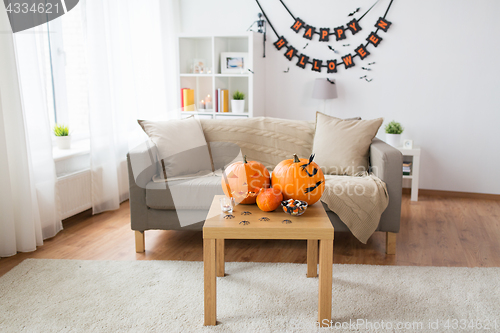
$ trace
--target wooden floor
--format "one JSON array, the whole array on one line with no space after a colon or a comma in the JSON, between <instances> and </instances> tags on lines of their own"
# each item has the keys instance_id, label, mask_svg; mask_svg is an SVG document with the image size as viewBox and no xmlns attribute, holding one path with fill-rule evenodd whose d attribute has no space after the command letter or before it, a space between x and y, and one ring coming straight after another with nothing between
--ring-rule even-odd
<instances>
[{"instance_id":1,"label":"wooden floor","mask_svg":"<svg viewBox=\"0 0 500 333\"><path fill-rule=\"evenodd\" d=\"M385 233L375 233L366 245L359 242L349 233L335 233L334 263L351 264L437 266L489 267L500 266L500 201L462 198L449 198L433 196L420 196L419 202L410 202L409 195L403 194L401 230L397 237L397 255L385 255ZM134 232L130 228L129 204L125 201L119 210L91 216L90 211L85 212L64 221L64 229L55 237L46 241L35 252L18 254L12 257L0 259L0 277L26 258L74 259L95 260L175 260L202 261L202 232L182 231L146 231L146 253L135 254ZM306 241L274 240L226 240L226 261L286 262L299 263L306 263Z\"/></svg>"}]
</instances>

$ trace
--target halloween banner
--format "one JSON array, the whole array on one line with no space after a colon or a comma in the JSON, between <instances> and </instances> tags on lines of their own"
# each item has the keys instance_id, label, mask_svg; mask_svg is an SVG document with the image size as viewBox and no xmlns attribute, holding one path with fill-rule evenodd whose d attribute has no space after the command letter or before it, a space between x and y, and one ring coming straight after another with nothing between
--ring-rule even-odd
<instances>
[{"instance_id":1,"label":"halloween banner","mask_svg":"<svg viewBox=\"0 0 500 333\"><path fill-rule=\"evenodd\" d=\"M319 41L324 42L330 42L330 36L335 36L335 40L339 41L343 40L347 38L346 32L349 31L354 35L361 31L362 29L359 23L365 16L376 4L380 0L378 0L358 19L353 18L352 20L344 25L338 26L332 29L328 28L321 28L317 29L315 26L308 24L300 18L294 16L282 0L280 1L284 7L288 12L294 21L293 25L290 28L295 32L300 34L303 29L303 38L310 40L312 40L315 34L319 35ZM347 16L352 16L360 10L358 7L357 9Z\"/></svg>"},{"instance_id":2,"label":"halloween banner","mask_svg":"<svg viewBox=\"0 0 500 333\"><path fill-rule=\"evenodd\" d=\"M379 18L374 26L376 30L371 32L366 39L367 42L358 46L350 53L341 57L341 61L337 59L331 59L325 60L312 58L301 52L296 48L288 43L284 36L280 36L274 28L269 19L257 0L256 1L264 16L278 39L274 44L277 50L285 50L284 57L290 61L295 61L294 58L296 58L296 66L305 69L309 64L312 71L321 72L325 69L327 74L336 73L339 67L348 69L356 66L356 58L363 60L370 56L371 52L367 49L370 46L378 47L383 38L378 34L380 30L387 33L393 22L387 21L386 17L394 0L391 0L383 17ZM305 28L304 38L311 39L315 33L320 34L320 38L326 38L330 32L329 28L321 28L316 33L316 28L305 23L297 18L295 25L298 30ZM356 28L355 32L347 27L339 27L334 29L337 40L346 39L346 30L350 31L354 34L361 30L361 29L354 18L351 22L353 25L352 29ZM363 16L374 7L375 3ZM352 14L353 14L359 10L359 8Z\"/></svg>"}]
</instances>

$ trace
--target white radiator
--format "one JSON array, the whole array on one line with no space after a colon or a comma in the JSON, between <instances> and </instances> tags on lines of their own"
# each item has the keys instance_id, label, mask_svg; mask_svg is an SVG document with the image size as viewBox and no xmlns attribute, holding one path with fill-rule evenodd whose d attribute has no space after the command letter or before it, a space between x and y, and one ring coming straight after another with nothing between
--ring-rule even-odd
<instances>
[{"instance_id":1,"label":"white radiator","mask_svg":"<svg viewBox=\"0 0 500 333\"><path fill-rule=\"evenodd\" d=\"M91 198L91 174L90 170L85 170L63 176L58 178L57 185L60 202L61 214L61 219L65 219L69 217L91 208L92 207Z\"/></svg>"}]
</instances>

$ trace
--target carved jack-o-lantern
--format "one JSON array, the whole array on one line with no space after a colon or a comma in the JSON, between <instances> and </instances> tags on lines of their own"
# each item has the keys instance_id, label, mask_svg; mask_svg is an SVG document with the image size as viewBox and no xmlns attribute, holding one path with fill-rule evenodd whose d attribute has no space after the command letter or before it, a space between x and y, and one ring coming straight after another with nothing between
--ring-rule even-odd
<instances>
[{"instance_id":1,"label":"carved jack-o-lantern","mask_svg":"<svg viewBox=\"0 0 500 333\"><path fill-rule=\"evenodd\" d=\"M231 164L224 172L222 179L222 188L226 196L233 197L237 203L246 204L255 204L257 195L262 188L268 188L270 185L270 174L263 164L255 161L247 161L244 155L244 161Z\"/></svg>"},{"instance_id":2,"label":"carved jack-o-lantern","mask_svg":"<svg viewBox=\"0 0 500 333\"><path fill-rule=\"evenodd\" d=\"M272 175L272 186L282 192L284 200L291 199L306 201L310 205L318 201L321 197L323 193L325 185L325 178L322 171L317 164L313 162L314 154L309 159L299 159L294 153L294 158L282 161L274 168Z\"/></svg>"}]
</instances>

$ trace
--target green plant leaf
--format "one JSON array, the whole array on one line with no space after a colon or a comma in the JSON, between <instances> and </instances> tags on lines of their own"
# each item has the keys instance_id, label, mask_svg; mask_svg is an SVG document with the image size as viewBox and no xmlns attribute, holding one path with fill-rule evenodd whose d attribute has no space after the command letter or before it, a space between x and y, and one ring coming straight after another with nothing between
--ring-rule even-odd
<instances>
[{"instance_id":1,"label":"green plant leaf","mask_svg":"<svg viewBox=\"0 0 500 333\"><path fill-rule=\"evenodd\" d=\"M61 124L55 124L53 131L54 135L59 137L62 136L69 136L69 127Z\"/></svg>"},{"instance_id":2,"label":"green plant leaf","mask_svg":"<svg viewBox=\"0 0 500 333\"><path fill-rule=\"evenodd\" d=\"M388 134L401 134L404 130L404 129L401 124L393 120L385 126L385 132Z\"/></svg>"}]
</instances>

